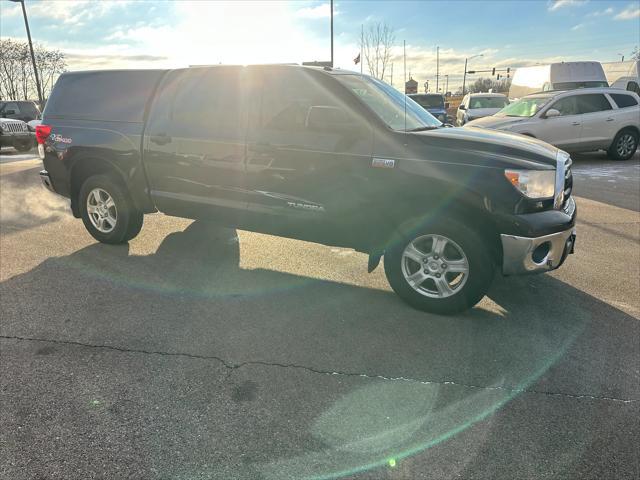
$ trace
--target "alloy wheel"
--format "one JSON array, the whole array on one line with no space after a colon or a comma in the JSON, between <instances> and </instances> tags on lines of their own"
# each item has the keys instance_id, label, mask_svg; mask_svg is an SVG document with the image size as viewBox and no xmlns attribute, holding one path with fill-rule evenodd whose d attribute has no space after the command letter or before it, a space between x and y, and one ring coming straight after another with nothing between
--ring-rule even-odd
<instances>
[{"instance_id":1,"label":"alloy wheel","mask_svg":"<svg viewBox=\"0 0 640 480\"><path fill-rule=\"evenodd\" d=\"M445 298L454 295L460 291L467 281L469 274L469 262L462 248L454 241L442 235L431 234L418 237L409 243L403 251L401 261L401 269L407 283L416 291L422 295L432 298Z\"/></svg>"}]
</instances>

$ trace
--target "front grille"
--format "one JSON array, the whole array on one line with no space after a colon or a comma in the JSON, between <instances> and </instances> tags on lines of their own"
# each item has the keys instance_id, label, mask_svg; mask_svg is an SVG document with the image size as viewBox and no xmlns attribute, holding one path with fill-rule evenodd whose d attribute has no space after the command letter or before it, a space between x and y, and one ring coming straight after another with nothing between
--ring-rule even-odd
<instances>
[{"instance_id":1,"label":"front grille","mask_svg":"<svg viewBox=\"0 0 640 480\"><path fill-rule=\"evenodd\" d=\"M20 122L3 122L1 125L3 131L13 133L20 133L28 131L28 129L26 123Z\"/></svg>"},{"instance_id":2,"label":"front grille","mask_svg":"<svg viewBox=\"0 0 640 480\"><path fill-rule=\"evenodd\" d=\"M571 170L572 162L571 158L568 158L565 163L564 191L564 205L568 201L570 197L572 192L573 182L572 172Z\"/></svg>"}]
</instances>

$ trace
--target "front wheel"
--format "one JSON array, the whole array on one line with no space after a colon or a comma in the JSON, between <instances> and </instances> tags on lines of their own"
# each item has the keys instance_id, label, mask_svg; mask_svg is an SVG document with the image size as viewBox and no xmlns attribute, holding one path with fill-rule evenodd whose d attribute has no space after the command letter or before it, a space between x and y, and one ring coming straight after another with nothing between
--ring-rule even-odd
<instances>
[{"instance_id":1,"label":"front wheel","mask_svg":"<svg viewBox=\"0 0 640 480\"><path fill-rule=\"evenodd\" d=\"M123 185L107 175L96 175L88 178L81 187L79 198L79 205L83 222L89 233L97 240L103 243L112 244L124 243L133 238L139 233L143 222L143 213L136 208Z\"/></svg>"},{"instance_id":2,"label":"front wheel","mask_svg":"<svg viewBox=\"0 0 640 480\"><path fill-rule=\"evenodd\" d=\"M15 142L14 147L17 151L22 152L26 152L32 149L32 142L30 141L23 141L19 142Z\"/></svg>"},{"instance_id":3,"label":"front wheel","mask_svg":"<svg viewBox=\"0 0 640 480\"><path fill-rule=\"evenodd\" d=\"M409 235L385 252L384 263L386 276L393 290L404 300L417 309L438 314L452 314L461 312L475 305L484 297L493 279L495 267L484 240L474 231L456 222L448 221L432 227L421 229Z\"/></svg>"},{"instance_id":4,"label":"front wheel","mask_svg":"<svg viewBox=\"0 0 640 480\"><path fill-rule=\"evenodd\" d=\"M616 160L627 160L632 157L637 149L639 137L637 132L630 130L623 130L617 134L608 151L610 157Z\"/></svg>"}]
</instances>

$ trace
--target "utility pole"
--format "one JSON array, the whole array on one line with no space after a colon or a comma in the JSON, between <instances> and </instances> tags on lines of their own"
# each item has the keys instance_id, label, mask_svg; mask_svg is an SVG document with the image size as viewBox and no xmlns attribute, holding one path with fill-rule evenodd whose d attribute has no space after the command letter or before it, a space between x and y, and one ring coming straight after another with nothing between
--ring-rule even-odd
<instances>
[{"instance_id":1,"label":"utility pole","mask_svg":"<svg viewBox=\"0 0 640 480\"><path fill-rule=\"evenodd\" d=\"M462 94L464 97L465 93L466 77L468 60L483 56L483 54L479 54L471 57L465 58L465 65L464 69L463 82Z\"/></svg>"},{"instance_id":2,"label":"utility pole","mask_svg":"<svg viewBox=\"0 0 640 480\"><path fill-rule=\"evenodd\" d=\"M447 74L445 75L446 81L445 94L445 96L448 91L448 79L449 75Z\"/></svg>"},{"instance_id":3,"label":"utility pole","mask_svg":"<svg viewBox=\"0 0 640 480\"><path fill-rule=\"evenodd\" d=\"M437 46L437 55L436 74L436 92L440 91L439 90L439 46Z\"/></svg>"},{"instance_id":4,"label":"utility pole","mask_svg":"<svg viewBox=\"0 0 640 480\"><path fill-rule=\"evenodd\" d=\"M27 16L24 0L12 0L10 1L21 3L22 10L29 44L33 68L40 107L41 109L43 106L43 100L41 88L37 69L30 31Z\"/></svg>"},{"instance_id":5,"label":"utility pole","mask_svg":"<svg viewBox=\"0 0 640 480\"><path fill-rule=\"evenodd\" d=\"M333 0L330 0L330 8L331 12L330 12L331 34L331 66L333 69L334 65L334 36L333 17L334 13L333 4Z\"/></svg>"}]
</instances>

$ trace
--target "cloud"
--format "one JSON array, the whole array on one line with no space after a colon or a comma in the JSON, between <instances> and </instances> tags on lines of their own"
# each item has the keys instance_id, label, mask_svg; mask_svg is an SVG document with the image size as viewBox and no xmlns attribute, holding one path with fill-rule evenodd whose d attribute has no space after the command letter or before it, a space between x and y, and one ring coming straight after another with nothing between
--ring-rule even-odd
<instances>
[{"instance_id":1,"label":"cloud","mask_svg":"<svg viewBox=\"0 0 640 480\"><path fill-rule=\"evenodd\" d=\"M331 13L329 3L325 3L312 7L307 7L299 9L295 14L296 17L303 18L312 19L329 18ZM334 8L334 15L338 14L337 13Z\"/></svg>"},{"instance_id":2,"label":"cloud","mask_svg":"<svg viewBox=\"0 0 640 480\"><path fill-rule=\"evenodd\" d=\"M572 31L576 31L581 29L585 27L588 24L584 23L579 23L581 24L574 25L571 29Z\"/></svg>"},{"instance_id":3,"label":"cloud","mask_svg":"<svg viewBox=\"0 0 640 480\"><path fill-rule=\"evenodd\" d=\"M628 20L638 18L640 18L640 8L632 4L628 6L625 10L623 10L613 17L617 20Z\"/></svg>"},{"instance_id":4,"label":"cloud","mask_svg":"<svg viewBox=\"0 0 640 480\"><path fill-rule=\"evenodd\" d=\"M588 2L588 0L551 0L548 5L548 11L554 11L558 10L562 8L573 6L579 6L584 4Z\"/></svg>"},{"instance_id":5,"label":"cloud","mask_svg":"<svg viewBox=\"0 0 640 480\"><path fill-rule=\"evenodd\" d=\"M597 11L595 11L590 13L585 16L587 17L596 17L612 15L614 11L613 8L609 7L603 10Z\"/></svg>"}]
</instances>

